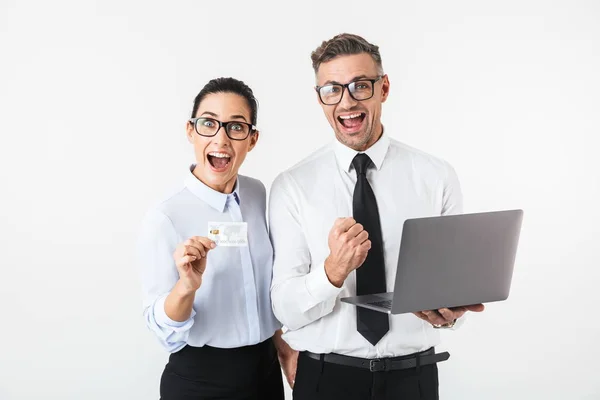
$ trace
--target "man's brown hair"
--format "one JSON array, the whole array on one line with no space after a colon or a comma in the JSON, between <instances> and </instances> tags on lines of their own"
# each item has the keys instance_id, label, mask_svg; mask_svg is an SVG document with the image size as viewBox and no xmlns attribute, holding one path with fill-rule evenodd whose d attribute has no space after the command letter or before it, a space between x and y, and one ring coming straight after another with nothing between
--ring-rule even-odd
<instances>
[{"instance_id":1,"label":"man's brown hair","mask_svg":"<svg viewBox=\"0 0 600 400\"><path fill-rule=\"evenodd\" d=\"M343 33L333 37L329 40L325 41L315 50L311 54L312 65L316 75L321 64L331 60L339 56L348 55L352 55L364 53L370 54L377 66L380 73L383 73L382 61L378 46L370 43L360 36L353 34Z\"/></svg>"}]
</instances>

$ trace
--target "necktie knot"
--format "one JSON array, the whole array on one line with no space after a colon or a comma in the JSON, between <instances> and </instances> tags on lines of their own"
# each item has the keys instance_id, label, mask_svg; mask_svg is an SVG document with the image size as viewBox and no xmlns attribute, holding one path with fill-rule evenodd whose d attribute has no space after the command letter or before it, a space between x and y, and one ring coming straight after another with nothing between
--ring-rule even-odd
<instances>
[{"instance_id":1,"label":"necktie knot","mask_svg":"<svg viewBox=\"0 0 600 400\"><path fill-rule=\"evenodd\" d=\"M352 163L354 167L357 172L357 175L366 174L367 168L371 165L372 161L368 155L363 153L360 153L355 156L352 162Z\"/></svg>"}]
</instances>

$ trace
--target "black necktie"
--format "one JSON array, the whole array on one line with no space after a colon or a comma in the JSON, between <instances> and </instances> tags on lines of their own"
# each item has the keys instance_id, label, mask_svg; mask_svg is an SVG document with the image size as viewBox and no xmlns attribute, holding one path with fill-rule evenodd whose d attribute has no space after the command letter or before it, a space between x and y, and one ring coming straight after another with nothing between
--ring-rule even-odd
<instances>
[{"instance_id":1,"label":"black necktie","mask_svg":"<svg viewBox=\"0 0 600 400\"><path fill-rule=\"evenodd\" d=\"M367 169L372 162L367 154L357 154L352 162L357 174L357 181L353 196L353 216L356 221L361 224L368 233L372 244L365 261L356 271L357 295L365 295L386 292L385 272L383 252L383 245L379 215L375 196L366 176ZM388 314L359 307L357 307L357 331L374 346L389 330Z\"/></svg>"}]
</instances>

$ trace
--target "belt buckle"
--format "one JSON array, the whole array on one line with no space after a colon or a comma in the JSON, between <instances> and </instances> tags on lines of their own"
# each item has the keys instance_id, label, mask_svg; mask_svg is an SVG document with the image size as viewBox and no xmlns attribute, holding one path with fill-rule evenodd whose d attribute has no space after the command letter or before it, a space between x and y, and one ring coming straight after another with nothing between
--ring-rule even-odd
<instances>
[{"instance_id":1,"label":"belt buckle","mask_svg":"<svg viewBox=\"0 0 600 400\"><path fill-rule=\"evenodd\" d=\"M369 360L369 368L370 372L379 372L386 371L386 360L378 359L371 359L373 360Z\"/></svg>"}]
</instances>

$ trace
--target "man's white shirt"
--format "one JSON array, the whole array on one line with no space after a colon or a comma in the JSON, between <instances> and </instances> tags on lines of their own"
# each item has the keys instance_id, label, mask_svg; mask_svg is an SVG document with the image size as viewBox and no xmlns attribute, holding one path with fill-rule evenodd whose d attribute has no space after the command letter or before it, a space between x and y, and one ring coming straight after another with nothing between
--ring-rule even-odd
<instances>
[{"instance_id":1,"label":"man's white shirt","mask_svg":"<svg viewBox=\"0 0 600 400\"><path fill-rule=\"evenodd\" d=\"M439 331L413 314L390 315L390 331L373 347L356 329L356 307L340 301L341 297L356 296L356 273L352 271L340 289L331 284L324 271L324 262L329 254L328 239L329 233L337 217L352 217L352 199L357 177L351 162L358 152L335 140L290 169L280 174L272 185L269 206L270 233L274 251L274 264L271 296L275 315L287 329L284 338L295 350L306 350L316 353L335 353L367 358L399 356L425 350L440 343ZM387 291L393 291L403 225L408 218L455 214L462 213L462 194L457 176L451 165L444 161L389 138L385 134L365 152L374 163L366 174L375 195L381 220Z\"/></svg>"}]
</instances>

